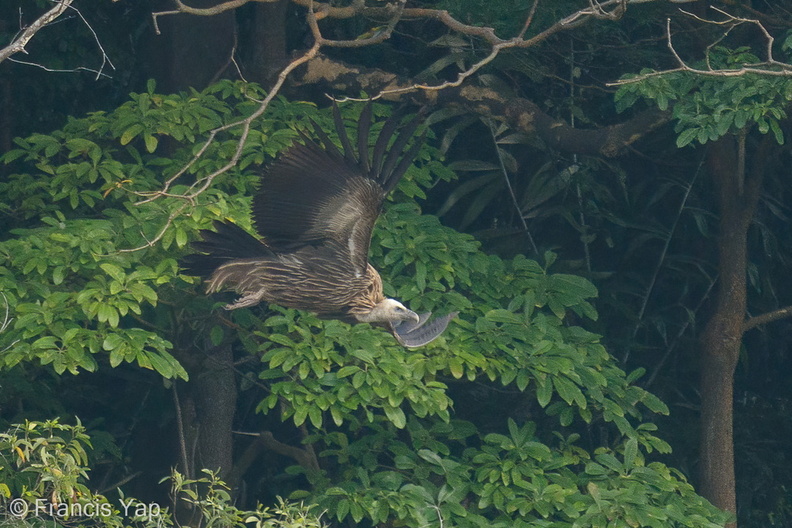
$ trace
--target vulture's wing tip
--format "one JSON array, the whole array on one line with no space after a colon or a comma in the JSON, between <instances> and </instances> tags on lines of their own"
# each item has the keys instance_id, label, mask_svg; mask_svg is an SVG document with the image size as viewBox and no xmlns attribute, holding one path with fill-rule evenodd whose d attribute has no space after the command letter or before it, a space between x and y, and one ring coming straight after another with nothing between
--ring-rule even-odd
<instances>
[{"instance_id":1,"label":"vulture's wing tip","mask_svg":"<svg viewBox=\"0 0 792 528\"><path fill-rule=\"evenodd\" d=\"M436 318L430 321L431 312L420 314L418 322L406 321L397 324L391 325L392 333L399 343L408 348L414 348L426 345L435 339L443 333L451 320L457 316L459 312L453 312L441 317Z\"/></svg>"}]
</instances>

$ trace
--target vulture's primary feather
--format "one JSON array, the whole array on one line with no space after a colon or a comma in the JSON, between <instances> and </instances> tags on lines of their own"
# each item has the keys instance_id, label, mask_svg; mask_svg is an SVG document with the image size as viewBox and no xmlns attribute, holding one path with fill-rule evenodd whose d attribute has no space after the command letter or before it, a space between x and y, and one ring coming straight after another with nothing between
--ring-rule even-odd
<instances>
[{"instance_id":1,"label":"vulture's primary feather","mask_svg":"<svg viewBox=\"0 0 792 528\"><path fill-rule=\"evenodd\" d=\"M412 347L425 345L441 334L456 313L429 321L430 313L419 315L409 310L397 301L384 297L380 275L367 261L372 230L388 194L397 184L413 160L421 144L419 139L407 150L407 144L418 126L420 117L416 116L400 127L401 115L393 116L385 123L369 158L368 140L372 109L368 104L360 114L356 149L350 140L338 109L334 106L334 122L342 147L340 151L324 132L314 124L321 145L303 136L302 143L295 143L263 171L259 191L253 201L253 217L260 239L231 223L215 222L213 230L201 230L202 240L191 244L199 253L186 256L182 261L185 273L205 277L209 294L224 289L234 289L241 297L225 309L233 309L252 306L263 301L314 312L321 317L338 319L352 323L366 322L386 327L403 346Z\"/></svg>"}]
</instances>

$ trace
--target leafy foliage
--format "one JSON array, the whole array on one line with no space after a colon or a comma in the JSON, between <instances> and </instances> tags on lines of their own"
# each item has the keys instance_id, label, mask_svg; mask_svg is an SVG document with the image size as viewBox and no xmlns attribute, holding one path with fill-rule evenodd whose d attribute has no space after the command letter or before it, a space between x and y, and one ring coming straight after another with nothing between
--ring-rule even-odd
<instances>
[{"instance_id":1,"label":"leafy foliage","mask_svg":"<svg viewBox=\"0 0 792 528\"><path fill-rule=\"evenodd\" d=\"M178 215L179 201L144 203L136 191L157 189L163 176L173 175L191 156L192 148L180 148L174 157L160 141L191 143L211 130L250 111L251 103L241 104L236 115L222 99L248 95L242 88L224 84L202 94L159 96L152 91L134 95L131 101L111 113L98 112L86 118L73 120L62 130L50 135L37 134L17 141L19 148L4 154L3 161L30 168L34 172L13 173L0 185L8 214L2 221L14 236L0 242L0 251L6 263L0 267L0 286L16 318L0 338L0 349L8 349L0 361L7 367L35 358L43 364L52 364L57 373L97 370L96 354L106 354L111 366L130 361L168 377L186 377L186 373L169 352L171 345L164 336L137 326L134 321L160 305L160 293L167 284L180 283L176 262L169 250L186 246L189 232L246 207L241 198L224 194L222 188L245 191L253 180L252 176L238 177L203 194L189 215ZM276 125L268 135L253 133L236 175L245 167L279 151L294 133ZM191 169L194 174L206 175L230 157L239 131L233 131L206 149L208 154ZM173 221L163 233L159 244L150 244L172 217Z\"/></svg>"},{"instance_id":2,"label":"leafy foliage","mask_svg":"<svg viewBox=\"0 0 792 528\"><path fill-rule=\"evenodd\" d=\"M232 158L241 131L235 126L218 133L200 158L189 164L211 131L249 114L261 92L249 84L222 82L203 92L166 96L155 93L153 85L116 110L73 120L61 131L24 138L3 160L17 170L0 187L11 235L0 242L7 263L0 268L0 279L13 319L0 337L4 368L25 363L51 364L57 374L132 363L168 378L186 378L186 372L169 351L206 341L232 343L262 362L251 374L251 386L263 388L256 410L291 422L282 427L305 433L306 450L319 454L314 463L288 470L306 479L291 498L309 498L340 521L409 524L559 526L717 526L725 518L697 496L679 474L646 457L670 450L644 415L668 412L663 402L633 383L642 372L627 374L616 365L597 336L579 325L596 320L596 288L582 277L551 271L556 255L546 252L543 265L520 256L509 260L483 253L474 238L443 226L436 217L422 214L416 199L423 197L425 188L454 176L438 161L437 151L426 145L375 229L371 260L383 273L386 291L419 311L461 312L443 337L419 350L404 350L385 332L363 325L351 326L272 306L234 312L219 324L207 325L208 299L191 291L193 280L179 275L174 259L198 230L226 217L248 226L247 198L256 179L254 168L285 148L310 119L327 126L331 118L310 105L277 100L252 129L238 165L188 201L178 196L205 183L205 178ZM463 418L455 387L480 386L507 409L495 424ZM228 506L229 492L219 491L204 498L187 494L198 506L210 508L218 524L238 524L248 519ZM164 196L146 200L183 167L189 167ZM210 475L207 482L214 490L219 483Z\"/></svg>"},{"instance_id":3,"label":"leafy foliage","mask_svg":"<svg viewBox=\"0 0 792 528\"><path fill-rule=\"evenodd\" d=\"M785 109L792 96L792 82L786 77L749 73L738 75L718 75L717 71L728 72L739 72L740 68L761 62L746 46L732 49L717 45L708 54L707 67L716 70L712 75L702 75L693 71L678 71L658 74L652 70L643 70L640 75L647 76L640 81L625 85L616 94L617 109L621 111L633 105L640 98L651 100L662 110L672 107L673 116L676 121L675 130L678 134L677 147L683 147L695 141L701 144L754 127L762 134L772 132L777 142L783 144L784 138L780 123L788 116Z\"/></svg>"},{"instance_id":4,"label":"leafy foliage","mask_svg":"<svg viewBox=\"0 0 792 528\"><path fill-rule=\"evenodd\" d=\"M38 526L47 521L73 526L136 527L164 527L177 526L168 507L153 503L145 503L122 494L114 499L91 491L88 480L88 452L92 443L82 424L69 425L53 420L45 422L28 422L14 425L0 436L0 521L3 525ZM173 500L186 504L199 514L194 525L207 527L252 526L259 528L319 528L323 525L310 507L279 501L278 505L271 507L258 506L255 510L243 510L234 506L228 487L212 471L204 470L204 477L189 479L175 471L166 480L170 482Z\"/></svg>"},{"instance_id":5,"label":"leafy foliage","mask_svg":"<svg viewBox=\"0 0 792 528\"><path fill-rule=\"evenodd\" d=\"M219 527L247 527L252 525L256 528L322 528L324 525L316 514L313 506L286 502L278 497L278 505L270 507L258 505L255 510L243 510L234 505L234 501L227 484L218 478L215 472L204 469L202 478L188 479L178 472L174 470L169 478L172 496L194 507L202 515L199 524L208 528Z\"/></svg>"},{"instance_id":6,"label":"leafy foliage","mask_svg":"<svg viewBox=\"0 0 792 528\"><path fill-rule=\"evenodd\" d=\"M50 496L54 502L61 502L75 495L90 495L90 491L82 482L87 476L89 438L85 433L85 428L79 423L75 426L69 426L55 420L46 422L29 422L17 425L8 432L0 433L0 456L2 457L0 495L9 498L13 496L29 500L39 497Z\"/></svg>"}]
</instances>

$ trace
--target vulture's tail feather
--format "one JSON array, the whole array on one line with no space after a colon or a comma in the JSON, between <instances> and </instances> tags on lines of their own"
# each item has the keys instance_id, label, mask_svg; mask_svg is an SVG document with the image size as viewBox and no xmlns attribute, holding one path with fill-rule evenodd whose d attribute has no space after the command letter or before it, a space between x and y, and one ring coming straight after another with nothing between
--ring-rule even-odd
<instances>
[{"instance_id":1,"label":"vulture's tail feather","mask_svg":"<svg viewBox=\"0 0 792 528\"><path fill-rule=\"evenodd\" d=\"M203 240L191 243L191 247L201 253L187 255L181 259L180 264L187 275L208 277L220 266L232 260L261 258L268 259L277 257L269 248L256 238L235 224L215 221L213 225L214 230L201 230L200 234Z\"/></svg>"},{"instance_id":2,"label":"vulture's tail feather","mask_svg":"<svg viewBox=\"0 0 792 528\"><path fill-rule=\"evenodd\" d=\"M358 161L355 157L354 151L346 131L346 129L338 107L335 103L333 106L333 117L336 130L343 147L344 156L348 163L354 166ZM365 151L360 153L361 157L368 154Z\"/></svg>"},{"instance_id":3,"label":"vulture's tail feather","mask_svg":"<svg viewBox=\"0 0 792 528\"><path fill-rule=\"evenodd\" d=\"M408 151L404 155L397 166L393 170L390 174L386 174L386 179L381 183L386 190L392 190L398 183L402 176L413 162L417 154L421 148L425 137L425 133L419 137Z\"/></svg>"},{"instance_id":4,"label":"vulture's tail feather","mask_svg":"<svg viewBox=\"0 0 792 528\"><path fill-rule=\"evenodd\" d=\"M383 160L387 150L388 144L397 128L402 117L402 113L397 110L384 124L381 130L374 147L371 164L371 168L372 172L376 173L380 172L383 164Z\"/></svg>"},{"instance_id":5,"label":"vulture's tail feather","mask_svg":"<svg viewBox=\"0 0 792 528\"><path fill-rule=\"evenodd\" d=\"M400 129L398 137L397 137L387 154L380 170L380 183L387 193L396 185L408 167L418 150L415 146L405 153L404 149L407 143L413 135L423 116L418 114ZM406 154L403 159L406 159L411 153L412 155L406 163L399 164L399 158L402 154ZM397 163L402 172L395 171Z\"/></svg>"},{"instance_id":6,"label":"vulture's tail feather","mask_svg":"<svg viewBox=\"0 0 792 528\"><path fill-rule=\"evenodd\" d=\"M331 141L329 137L313 119L309 119L315 133L321 142L325 153L330 157L339 160L343 160L344 157L333 142ZM302 132L299 133L306 146L310 144L311 140Z\"/></svg>"},{"instance_id":7,"label":"vulture's tail feather","mask_svg":"<svg viewBox=\"0 0 792 528\"><path fill-rule=\"evenodd\" d=\"M357 139L358 143L357 147L358 151L359 165L363 173L368 175L370 170L368 150L368 143L372 112L371 103L364 105L359 118L358 135Z\"/></svg>"}]
</instances>

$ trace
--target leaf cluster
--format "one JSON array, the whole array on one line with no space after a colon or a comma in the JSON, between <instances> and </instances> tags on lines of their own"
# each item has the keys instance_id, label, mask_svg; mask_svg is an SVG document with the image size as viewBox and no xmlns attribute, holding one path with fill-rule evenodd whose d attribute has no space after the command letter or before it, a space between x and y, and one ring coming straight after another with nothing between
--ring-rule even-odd
<instances>
[{"instance_id":1,"label":"leaf cluster","mask_svg":"<svg viewBox=\"0 0 792 528\"><path fill-rule=\"evenodd\" d=\"M6 368L34 359L43 364L52 365L57 373L98 369L97 354L107 357L111 367L127 361L167 376L186 378L186 373L169 351L173 347L165 335L139 326L139 321L162 309L160 294L168 285L184 284L171 251L187 246L189 234L217 219L237 216L249 206L238 193L249 191L256 177L242 169L259 163L283 149L296 132L279 124L308 105L276 103L267 121L251 133L238 166L230 175L218 177L215 186L198 197L188 214L178 214L184 203L176 198L145 202L141 193L155 190L187 163L210 131L249 114L256 105L249 99L260 94L255 88L224 82L207 91L165 96L156 94L152 82L147 93L133 94L130 101L110 113L96 112L84 118L71 120L62 130L16 139L17 148L4 154L2 160L11 171L0 185L2 200L0 222L9 232L0 243L0 287L14 316L0 337L0 362ZM233 128L209 145L204 156L193 164L185 180L172 190L181 193L193 182L222 166L233 154L241 130Z\"/></svg>"},{"instance_id":2,"label":"leaf cluster","mask_svg":"<svg viewBox=\"0 0 792 528\"><path fill-rule=\"evenodd\" d=\"M145 503L133 497L127 497L119 490L119 496L113 500L90 489L88 479L88 452L91 448L91 439L81 424L71 425L51 420L42 422L31 421L14 425L0 436L0 523L19 526L39 526L44 523L73 526L99 526L111 528L132 527L149 528L178 526L168 508L155 503ZM194 519L195 525L208 528L254 526L258 528L321 528L323 524L310 506L278 500L278 504L271 507L259 506L251 511L235 507L227 485L212 471L204 470L201 478L189 479L174 470L164 481L170 482L173 499L190 507L199 514Z\"/></svg>"},{"instance_id":3,"label":"leaf cluster","mask_svg":"<svg viewBox=\"0 0 792 528\"><path fill-rule=\"evenodd\" d=\"M759 59L745 47L730 49L723 46L716 46L709 53L707 68L713 68L705 74L692 70L674 71L663 73L645 69L637 76L628 76L624 79L639 77L641 80L623 85L615 95L617 110L622 111L632 106L640 99L651 101L662 110L672 107L672 113L676 122L677 148L696 142L703 144L715 140L727 134L735 134L754 129L763 134L772 133L779 145L785 142L780 123L787 117L787 108L792 97L792 80L784 76L765 75L757 73L730 74L741 68L759 63Z\"/></svg>"}]
</instances>

